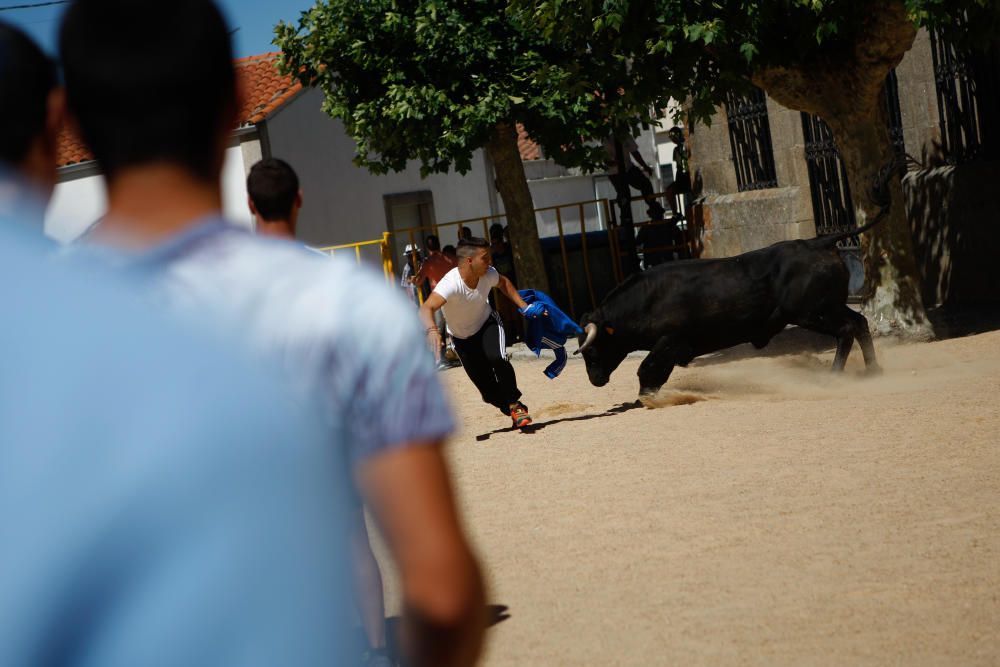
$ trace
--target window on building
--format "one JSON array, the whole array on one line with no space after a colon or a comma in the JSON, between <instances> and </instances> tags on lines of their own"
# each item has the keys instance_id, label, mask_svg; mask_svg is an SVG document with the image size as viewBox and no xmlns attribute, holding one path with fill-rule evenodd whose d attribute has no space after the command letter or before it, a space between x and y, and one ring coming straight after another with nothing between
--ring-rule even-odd
<instances>
[{"instance_id":1,"label":"window on building","mask_svg":"<svg viewBox=\"0 0 1000 667\"><path fill-rule=\"evenodd\" d=\"M1000 153L1000 128L996 125L1000 115L1000 66L1000 48L997 41L986 51L961 51L951 44L937 31L931 31L931 40L942 146L945 158L950 164L958 164L980 157L997 157Z\"/></svg>"},{"instance_id":2,"label":"window on building","mask_svg":"<svg viewBox=\"0 0 1000 667\"><path fill-rule=\"evenodd\" d=\"M820 117L802 112L801 116L803 128L806 160L810 184L816 232L820 236L839 233L856 227L856 223L846 171L838 151L830 128ZM849 238L842 245L855 246L859 244L857 238Z\"/></svg>"},{"instance_id":3,"label":"window on building","mask_svg":"<svg viewBox=\"0 0 1000 667\"><path fill-rule=\"evenodd\" d=\"M836 234L857 227L847 174L829 126L818 116L801 113L806 157L817 235ZM883 89L889 135L895 156L905 157L905 150L896 73L893 69L886 78ZM860 243L856 236L841 242L841 247L858 247Z\"/></svg>"},{"instance_id":4,"label":"window on building","mask_svg":"<svg viewBox=\"0 0 1000 667\"><path fill-rule=\"evenodd\" d=\"M749 94L741 95L730 93L725 102L733 160L739 191L744 191L777 187L777 182L772 143L767 111L766 96L763 90L755 87Z\"/></svg>"}]
</instances>

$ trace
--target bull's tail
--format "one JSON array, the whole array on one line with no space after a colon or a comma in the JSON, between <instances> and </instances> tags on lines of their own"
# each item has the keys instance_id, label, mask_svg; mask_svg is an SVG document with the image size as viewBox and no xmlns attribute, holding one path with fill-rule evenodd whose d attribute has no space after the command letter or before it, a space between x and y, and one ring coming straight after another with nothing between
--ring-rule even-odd
<instances>
[{"instance_id":1,"label":"bull's tail","mask_svg":"<svg viewBox=\"0 0 1000 667\"><path fill-rule=\"evenodd\" d=\"M830 247L845 239L865 233L881 222L888 214L891 204L891 198L889 184L891 179L896 172L905 172L905 160L895 157L889 162L880 168L873 181L870 193L871 200L879 205L880 209L871 221L859 228L837 234L819 237L815 239L820 245Z\"/></svg>"}]
</instances>

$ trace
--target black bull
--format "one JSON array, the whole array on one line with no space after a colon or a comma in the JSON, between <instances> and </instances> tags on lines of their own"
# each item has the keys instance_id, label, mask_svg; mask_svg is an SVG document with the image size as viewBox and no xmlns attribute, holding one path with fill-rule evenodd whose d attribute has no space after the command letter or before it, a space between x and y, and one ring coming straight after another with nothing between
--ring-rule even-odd
<instances>
[{"instance_id":1,"label":"black bull","mask_svg":"<svg viewBox=\"0 0 1000 667\"><path fill-rule=\"evenodd\" d=\"M590 381L596 386L605 386L611 374L631 351L649 350L639 369L640 395L655 393L667 380L676 365L685 366L695 357L747 342L761 349L789 323L836 337L838 343L832 370L842 370L855 339L859 342L868 371L879 370L866 318L846 306L849 274L835 243L849 235L861 233L878 223L887 211L883 209L871 223L848 234L777 243L765 248L729 258L667 263L633 275L613 290L596 310L583 316L580 323L586 332L578 338Z\"/></svg>"}]
</instances>

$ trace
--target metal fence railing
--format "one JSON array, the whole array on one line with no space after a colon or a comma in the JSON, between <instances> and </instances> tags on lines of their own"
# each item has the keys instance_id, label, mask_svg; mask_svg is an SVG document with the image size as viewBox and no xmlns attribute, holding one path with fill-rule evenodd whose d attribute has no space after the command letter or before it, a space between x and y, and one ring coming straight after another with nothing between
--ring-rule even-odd
<instances>
[{"instance_id":1,"label":"metal fence railing","mask_svg":"<svg viewBox=\"0 0 1000 667\"><path fill-rule=\"evenodd\" d=\"M624 279L625 253L637 244L625 244L625 228L617 224L616 203L606 198L568 203L536 209L536 220L556 233L541 239L551 295L575 320L588 308L594 309L609 291ZM316 248L334 257L351 252L357 262L368 261L381 266L388 283L399 286L401 273L395 270L394 256L402 262L406 246L410 246L414 268L418 263L418 249L427 235L435 234L443 247L450 244L457 245L461 228L468 227L473 234L489 238L490 225L506 223L506 215L500 214L407 228L384 233L380 239ZM645 269L660 262L697 256L697 233L690 223L690 214L675 221L636 221L634 231ZM417 289L417 300L422 304L423 294ZM643 197L637 195L632 201L640 201Z\"/></svg>"}]
</instances>

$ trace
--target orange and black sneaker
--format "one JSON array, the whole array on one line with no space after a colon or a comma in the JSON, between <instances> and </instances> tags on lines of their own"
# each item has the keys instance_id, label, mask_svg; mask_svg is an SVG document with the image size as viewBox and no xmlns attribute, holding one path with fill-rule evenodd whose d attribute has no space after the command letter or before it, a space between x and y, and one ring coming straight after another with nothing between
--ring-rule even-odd
<instances>
[{"instance_id":1,"label":"orange and black sneaker","mask_svg":"<svg viewBox=\"0 0 1000 667\"><path fill-rule=\"evenodd\" d=\"M532 421L527 408L523 403L519 402L511 408L509 413L513 421L514 428L520 429L531 425Z\"/></svg>"}]
</instances>

